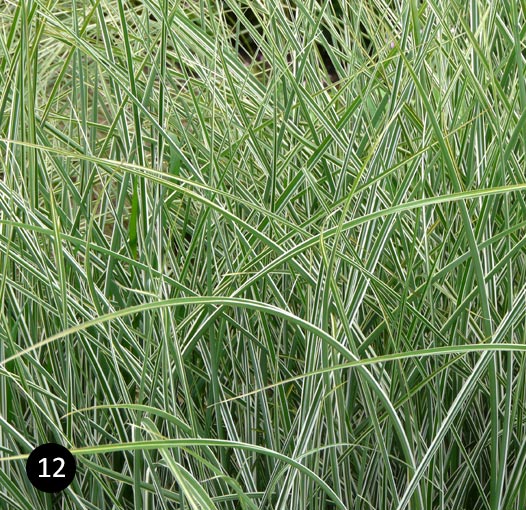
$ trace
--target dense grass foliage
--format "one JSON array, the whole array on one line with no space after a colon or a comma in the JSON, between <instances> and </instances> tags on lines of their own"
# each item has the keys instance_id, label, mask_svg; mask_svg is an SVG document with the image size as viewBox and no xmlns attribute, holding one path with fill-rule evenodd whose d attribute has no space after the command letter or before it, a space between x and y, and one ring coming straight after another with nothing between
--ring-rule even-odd
<instances>
[{"instance_id":1,"label":"dense grass foliage","mask_svg":"<svg viewBox=\"0 0 526 510\"><path fill-rule=\"evenodd\" d=\"M0 8L0 508L9 510L60 509L184 509L523 510L526 505L526 25L524 0L337 1L311 0L136 0L2 0ZM34 446L51 440L71 448L79 462L76 480L63 494L38 494L25 477L25 459Z\"/></svg>"}]
</instances>

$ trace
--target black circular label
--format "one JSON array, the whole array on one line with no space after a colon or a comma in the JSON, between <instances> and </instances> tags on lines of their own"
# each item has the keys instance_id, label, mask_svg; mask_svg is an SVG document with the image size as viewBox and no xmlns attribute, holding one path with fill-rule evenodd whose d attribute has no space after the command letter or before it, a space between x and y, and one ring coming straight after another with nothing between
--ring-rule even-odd
<instances>
[{"instance_id":1,"label":"black circular label","mask_svg":"<svg viewBox=\"0 0 526 510\"><path fill-rule=\"evenodd\" d=\"M26 467L26 473L30 481L35 488L43 492L50 493L56 493L62 491L70 485L74 478L76 471L76 462L74 457L67 448L55 443L47 443L39 446L32 451L27 460Z\"/></svg>"}]
</instances>

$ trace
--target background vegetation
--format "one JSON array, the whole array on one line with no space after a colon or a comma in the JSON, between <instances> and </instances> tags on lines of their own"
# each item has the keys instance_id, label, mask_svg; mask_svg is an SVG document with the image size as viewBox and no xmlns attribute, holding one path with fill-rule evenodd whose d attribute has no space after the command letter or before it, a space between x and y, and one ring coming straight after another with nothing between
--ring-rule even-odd
<instances>
[{"instance_id":1,"label":"background vegetation","mask_svg":"<svg viewBox=\"0 0 526 510\"><path fill-rule=\"evenodd\" d=\"M1 509L354 509L524 509L526 505L526 202L525 0L336 1L308 0L140 0L3 0L0 4L0 505ZM36 492L25 477L25 457L38 444L51 441L69 446L78 458L77 480L63 493L51 496Z\"/></svg>"}]
</instances>

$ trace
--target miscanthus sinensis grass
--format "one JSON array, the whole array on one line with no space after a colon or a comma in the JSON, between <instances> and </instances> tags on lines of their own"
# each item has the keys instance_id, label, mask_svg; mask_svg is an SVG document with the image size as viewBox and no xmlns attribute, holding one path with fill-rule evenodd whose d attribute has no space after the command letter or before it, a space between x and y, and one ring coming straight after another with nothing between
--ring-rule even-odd
<instances>
[{"instance_id":1,"label":"miscanthus sinensis grass","mask_svg":"<svg viewBox=\"0 0 526 510\"><path fill-rule=\"evenodd\" d=\"M437 0L426 2L288 0L200 2L165 0L4 0L0 10L0 509L189 509L520 510L526 505L526 327L526 150L525 3ZM75 483L58 496L39 494L25 478L25 457L36 445L53 440L71 448L78 460Z\"/></svg>"}]
</instances>

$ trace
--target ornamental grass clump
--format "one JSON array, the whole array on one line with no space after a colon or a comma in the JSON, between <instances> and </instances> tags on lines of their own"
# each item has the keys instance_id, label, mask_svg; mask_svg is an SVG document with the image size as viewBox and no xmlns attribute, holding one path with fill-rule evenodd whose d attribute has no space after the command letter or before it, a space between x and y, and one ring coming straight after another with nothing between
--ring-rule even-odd
<instances>
[{"instance_id":1,"label":"ornamental grass clump","mask_svg":"<svg viewBox=\"0 0 526 510\"><path fill-rule=\"evenodd\" d=\"M447 0L426 2L289 0L200 2L168 0L6 0L0 8L0 510L64 509L321 510L523 510L526 505L526 64L525 3ZM26 477L25 462L34 447L51 441L69 448L77 462L75 479L65 491L53 494L37 491Z\"/></svg>"}]
</instances>

